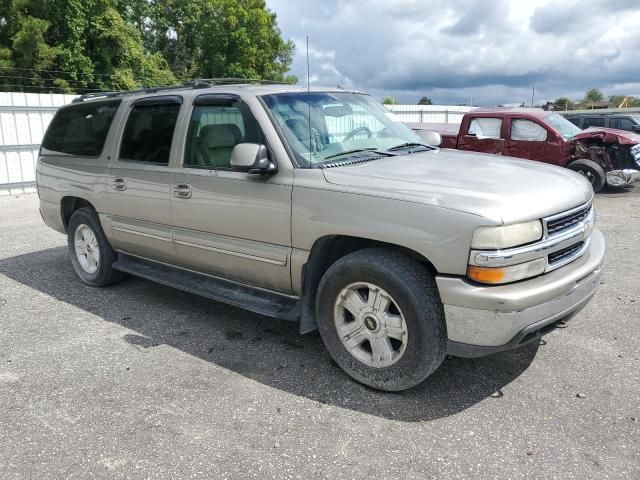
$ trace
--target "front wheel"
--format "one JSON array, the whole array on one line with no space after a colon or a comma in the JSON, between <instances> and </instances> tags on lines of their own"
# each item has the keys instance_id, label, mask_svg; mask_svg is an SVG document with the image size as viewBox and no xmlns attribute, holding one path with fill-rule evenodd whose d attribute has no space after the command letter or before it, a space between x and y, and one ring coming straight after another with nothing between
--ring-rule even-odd
<instances>
[{"instance_id":1,"label":"front wheel","mask_svg":"<svg viewBox=\"0 0 640 480\"><path fill-rule=\"evenodd\" d=\"M339 260L327 270L319 285L316 306L320 334L331 356L346 373L359 382L377 389L389 391L401 391L417 385L437 369L445 357L447 335L443 308L433 276L420 264L411 258L395 251L379 248L370 248L352 253Z\"/></svg>"},{"instance_id":2,"label":"front wheel","mask_svg":"<svg viewBox=\"0 0 640 480\"><path fill-rule=\"evenodd\" d=\"M72 214L67 228L69 253L74 269L81 280L91 286L105 286L118 281L125 275L113 269L112 265L116 259L116 253L111 247L103 231L96 213L92 208L80 208Z\"/></svg>"},{"instance_id":3,"label":"front wheel","mask_svg":"<svg viewBox=\"0 0 640 480\"><path fill-rule=\"evenodd\" d=\"M575 161L568 165L568 168L582 175L590 182L595 193L599 192L604 186L606 182L606 175L602 167L594 161L586 159L581 159Z\"/></svg>"}]
</instances>

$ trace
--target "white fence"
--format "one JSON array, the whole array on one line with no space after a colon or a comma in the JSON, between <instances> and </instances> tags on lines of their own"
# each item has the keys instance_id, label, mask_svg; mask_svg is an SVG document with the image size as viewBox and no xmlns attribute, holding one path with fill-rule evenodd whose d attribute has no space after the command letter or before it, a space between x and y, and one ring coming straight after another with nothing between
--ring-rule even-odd
<instances>
[{"instance_id":1,"label":"white fence","mask_svg":"<svg viewBox=\"0 0 640 480\"><path fill-rule=\"evenodd\" d=\"M71 102L76 97L72 95L16 93L0 92L0 193L19 193L32 190L35 185L35 166L40 143L47 127L58 107ZM393 111L401 122L435 123L460 123L463 115L472 108L464 106L425 105L388 105L389 110Z\"/></svg>"},{"instance_id":2,"label":"white fence","mask_svg":"<svg viewBox=\"0 0 640 480\"><path fill-rule=\"evenodd\" d=\"M0 192L16 193L31 190L35 184L35 165L40 144L45 130L58 107L72 101L75 96L69 95L47 94L14 93L0 92Z\"/></svg>"},{"instance_id":3,"label":"white fence","mask_svg":"<svg viewBox=\"0 0 640 480\"><path fill-rule=\"evenodd\" d=\"M393 112L400 121L410 123L443 123L460 124L465 113L471 110L474 107L466 106L430 105L386 105L387 108Z\"/></svg>"}]
</instances>

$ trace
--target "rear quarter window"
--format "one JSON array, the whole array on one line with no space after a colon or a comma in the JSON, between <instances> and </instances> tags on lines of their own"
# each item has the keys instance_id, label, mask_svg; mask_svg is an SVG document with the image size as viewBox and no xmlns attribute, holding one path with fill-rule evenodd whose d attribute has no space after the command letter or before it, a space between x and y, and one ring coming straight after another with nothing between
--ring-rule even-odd
<instances>
[{"instance_id":1,"label":"rear quarter window","mask_svg":"<svg viewBox=\"0 0 640 480\"><path fill-rule=\"evenodd\" d=\"M89 157L98 157L103 150L107 135L121 100L79 104L61 108L54 117L46 133L42 143L42 155L59 154Z\"/></svg>"}]
</instances>

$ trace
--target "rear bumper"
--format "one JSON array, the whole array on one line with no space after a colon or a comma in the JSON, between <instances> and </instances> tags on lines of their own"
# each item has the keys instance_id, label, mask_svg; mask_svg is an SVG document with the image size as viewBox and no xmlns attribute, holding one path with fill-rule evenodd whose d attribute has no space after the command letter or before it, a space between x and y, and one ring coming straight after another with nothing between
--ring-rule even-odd
<instances>
[{"instance_id":1,"label":"rear bumper","mask_svg":"<svg viewBox=\"0 0 640 480\"><path fill-rule=\"evenodd\" d=\"M576 314L588 303L602 282L605 259L605 241L601 232L594 229L588 250L577 260L557 270L531 280L500 286L483 286L469 282L462 278L440 276L436 278L445 311L450 354L468 357L485 355L520 346L538 338L548 331L553 324Z\"/></svg>"}]
</instances>

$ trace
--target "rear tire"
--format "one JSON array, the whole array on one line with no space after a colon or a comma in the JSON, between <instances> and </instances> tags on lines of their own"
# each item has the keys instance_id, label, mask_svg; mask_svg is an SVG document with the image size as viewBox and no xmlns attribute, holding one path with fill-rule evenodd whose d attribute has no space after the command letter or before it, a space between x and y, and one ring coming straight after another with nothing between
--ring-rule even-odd
<instances>
[{"instance_id":1,"label":"rear tire","mask_svg":"<svg viewBox=\"0 0 640 480\"><path fill-rule=\"evenodd\" d=\"M355 252L340 259L327 270L319 284L316 304L319 332L330 355L346 373L359 382L374 388L387 391L405 390L419 384L439 367L445 357L447 337L444 311L434 278L420 263L401 253L381 248L372 248Z\"/></svg>"},{"instance_id":2,"label":"rear tire","mask_svg":"<svg viewBox=\"0 0 640 480\"><path fill-rule=\"evenodd\" d=\"M575 161L568 165L568 168L582 175L590 182L595 193L599 192L604 186L606 182L606 175L602 167L594 161L586 159L581 159Z\"/></svg>"},{"instance_id":3,"label":"rear tire","mask_svg":"<svg viewBox=\"0 0 640 480\"><path fill-rule=\"evenodd\" d=\"M112 264L117 260L117 254L111 247L103 231L98 216L92 208L80 208L73 213L67 227L69 253L74 269L79 277L85 284L96 287L106 286L118 282L123 278L124 274L112 268Z\"/></svg>"}]
</instances>

